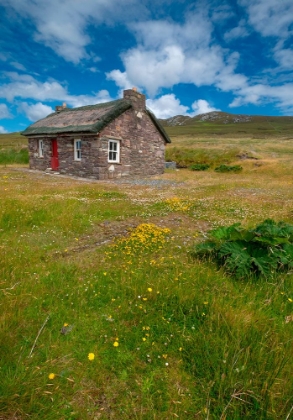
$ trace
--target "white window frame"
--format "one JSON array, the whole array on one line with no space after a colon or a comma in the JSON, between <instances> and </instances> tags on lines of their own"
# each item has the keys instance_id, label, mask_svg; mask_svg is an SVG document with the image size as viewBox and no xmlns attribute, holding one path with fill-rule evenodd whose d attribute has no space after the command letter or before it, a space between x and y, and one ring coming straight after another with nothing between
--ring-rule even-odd
<instances>
[{"instance_id":1,"label":"white window frame","mask_svg":"<svg viewBox=\"0 0 293 420\"><path fill-rule=\"evenodd\" d=\"M43 158L44 156L44 143L43 139L39 139L38 142L38 156L39 158Z\"/></svg>"},{"instance_id":2,"label":"white window frame","mask_svg":"<svg viewBox=\"0 0 293 420\"><path fill-rule=\"evenodd\" d=\"M108 162L115 163L119 163L120 161L120 142L119 140L109 139L108 144Z\"/></svg>"},{"instance_id":3,"label":"white window frame","mask_svg":"<svg viewBox=\"0 0 293 420\"><path fill-rule=\"evenodd\" d=\"M81 139L75 139L74 142L74 160L77 161L81 161Z\"/></svg>"}]
</instances>

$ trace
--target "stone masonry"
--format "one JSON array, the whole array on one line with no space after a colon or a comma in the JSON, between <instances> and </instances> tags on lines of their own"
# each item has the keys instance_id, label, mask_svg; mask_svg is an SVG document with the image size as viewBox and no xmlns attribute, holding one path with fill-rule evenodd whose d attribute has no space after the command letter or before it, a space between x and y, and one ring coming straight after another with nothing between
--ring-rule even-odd
<instances>
[{"instance_id":1,"label":"stone masonry","mask_svg":"<svg viewBox=\"0 0 293 420\"><path fill-rule=\"evenodd\" d=\"M57 138L59 164L58 173L103 180L130 176L149 176L163 173L165 165L165 139L157 128L146 110L145 103L145 96L133 90L126 90L123 97L132 103L132 107L120 115L97 134L77 133L37 136L29 139L30 168L44 171L51 168L52 140ZM120 142L120 159L119 163L108 162L108 143L110 139ZM81 161L74 160L74 139L81 139ZM38 157L38 142L41 138L43 140L44 148L44 157Z\"/></svg>"}]
</instances>

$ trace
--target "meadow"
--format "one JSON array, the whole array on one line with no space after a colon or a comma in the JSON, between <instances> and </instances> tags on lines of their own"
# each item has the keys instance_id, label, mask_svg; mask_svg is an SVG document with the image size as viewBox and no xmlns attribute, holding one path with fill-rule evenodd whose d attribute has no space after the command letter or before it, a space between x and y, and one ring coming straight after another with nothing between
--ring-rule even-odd
<instances>
[{"instance_id":1,"label":"meadow","mask_svg":"<svg viewBox=\"0 0 293 420\"><path fill-rule=\"evenodd\" d=\"M108 182L83 180L31 171L24 164L0 165L0 420L44 419L48 420L99 419L186 420L291 419L293 415L293 345L293 273L272 274L269 278L245 278L238 281L213 263L192 258L190 252L195 244L204 241L209 230L239 222L247 228L268 218L293 224L292 140L286 137L246 138L181 135L177 133L167 153L171 157L192 154L192 161L211 163L208 171L196 172L187 169L167 170L163 175L139 182ZM216 173L213 166L222 162L242 165L242 173Z\"/></svg>"}]
</instances>

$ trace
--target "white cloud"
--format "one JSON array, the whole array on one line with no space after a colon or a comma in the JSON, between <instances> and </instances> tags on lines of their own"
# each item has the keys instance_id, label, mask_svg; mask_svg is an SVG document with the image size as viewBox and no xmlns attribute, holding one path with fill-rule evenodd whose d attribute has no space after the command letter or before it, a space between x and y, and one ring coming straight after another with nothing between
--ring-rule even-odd
<instances>
[{"instance_id":1,"label":"white cloud","mask_svg":"<svg viewBox=\"0 0 293 420\"><path fill-rule=\"evenodd\" d=\"M146 21L131 25L138 42L138 46L123 53L121 57L126 71L114 70L108 74L108 78L114 80L119 87L136 86L147 91L149 95L155 96L161 88L168 88L180 83L192 83L198 86L213 84L215 80L226 67L226 61L229 57L226 50L212 43L212 35L213 27L205 12L197 11L188 15L184 23L180 24L169 21ZM230 64L229 69L233 75L234 69Z\"/></svg>"},{"instance_id":2,"label":"white cloud","mask_svg":"<svg viewBox=\"0 0 293 420\"><path fill-rule=\"evenodd\" d=\"M10 78L10 82L0 86L0 97L4 98L11 103L15 99L30 99L41 102L56 101L65 102L71 106L75 107L92 104L110 101L111 98L107 90L102 90L91 95L70 95L65 87L64 87L58 82L53 80L44 82L41 82L29 75L20 75L14 72L6 73L6 76Z\"/></svg>"},{"instance_id":3,"label":"white cloud","mask_svg":"<svg viewBox=\"0 0 293 420\"><path fill-rule=\"evenodd\" d=\"M4 134L9 132L2 126L0 126L0 134Z\"/></svg>"},{"instance_id":4,"label":"white cloud","mask_svg":"<svg viewBox=\"0 0 293 420\"><path fill-rule=\"evenodd\" d=\"M13 61L15 62L10 62L10 65L17 69L17 70L26 71L25 67L20 63Z\"/></svg>"},{"instance_id":5,"label":"white cloud","mask_svg":"<svg viewBox=\"0 0 293 420\"><path fill-rule=\"evenodd\" d=\"M9 118L11 118L12 117L10 113L6 104L1 103L0 106L0 119Z\"/></svg>"},{"instance_id":6,"label":"white cloud","mask_svg":"<svg viewBox=\"0 0 293 420\"><path fill-rule=\"evenodd\" d=\"M224 39L227 41L229 41L240 38L243 38L249 35L249 31L247 29L247 25L245 20L243 19L241 20L240 20L237 26L228 31L224 34Z\"/></svg>"},{"instance_id":7,"label":"white cloud","mask_svg":"<svg viewBox=\"0 0 293 420\"><path fill-rule=\"evenodd\" d=\"M134 49L125 54L123 58L126 70L125 80L130 80L132 86L141 86L145 88L150 95L155 95L160 87L171 87L181 81L182 72L184 71L184 63L185 57L180 47L174 46L168 46L161 50L157 51L149 51L141 49Z\"/></svg>"},{"instance_id":8,"label":"white cloud","mask_svg":"<svg viewBox=\"0 0 293 420\"><path fill-rule=\"evenodd\" d=\"M16 0L1 0L2 6L13 10L23 20L29 19L30 23L35 26L34 39L39 42L55 51L56 54L68 61L75 63L79 63L82 59L91 57L85 49L91 43L91 39L89 35L86 31L91 24L97 25L102 24L112 25L118 22L131 20L138 16L142 17L148 14L146 7L137 0L123 0L123 2L118 2L115 0L88 0L84 1L60 0L39 1L31 0L22 1Z\"/></svg>"},{"instance_id":9,"label":"white cloud","mask_svg":"<svg viewBox=\"0 0 293 420\"><path fill-rule=\"evenodd\" d=\"M25 114L30 121L36 121L45 117L54 111L51 107L43 104L39 102L31 105L26 102L22 102L20 105L20 108Z\"/></svg>"},{"instance_id":10,"label":"white cloud","mask_svg":"<svg viewBox=\"0 0 293 420\"><path fill-rule=\"evenodd\" d=\"M271 86L264 84L247 85L242 87L237 93L237 95L230 105L230 107L237 107L248 104L261 105L265 103L274 103L278 107L285 113L292 113L293 101L293 83L287 83L280 86Z\"/></svg>"},{"instance_id":11,"label":"white cloud","mask_svg":"<svg viewBox=\"0 0 293 420\"><path fill-rule=\"evenodd\" d=\"M264 36L276 36L282 38L286 38L290 31L292 35L293 4L292 0L238 0L241 5L247 8L250 24L260 33Z\"/></svg>"},{"instance_id":12,"label":"white cloud","mask_svg":"<svg viewBox=\"0 0 293 420\"><path fill-rule=\"evenodd\" d=\"M167 94L169 95L164 95L157 99L148 99L146 102L148 108L155 114L157 118L161 118L163 119L171 117L177 115L187 115L188 107L180 104L180 101L176 98L174 94Z\"/></svg>"},{"instance_id":13,"label":"white cloud","mask_svg":"<svg viewBox=\"0 0 293 420\"><path fill-rule=\"evenodd\" d=\"M194 111L193 115L197 115L214 111L220 111L220 110L213 107L205 100L201 99L200 99L193 102L192 107L192 108Z\"/></svg>"},{"instance_id":14,"label":"white cloud","mask_svg":"<svg viewBox=\"0 0 293 420\"><path fill-rule=\"evenodd\" d=\"M234 17L235 14L231 7L223 1L222 0L221 5L220 5L216 7L213 7L212 12L212 16L211 16L213 21L220 24L225 24L227 20L233 17Z\"/></svg>"},{"instance_id":15,"label":"white cloud","mask_svg":"<svg viewBox=\"0 0 293 420\"><path fill-rule=\"evenodd\" d=\"M280 66L280 70L289 70L291 71L293 67L293 49L283 48L282 47L280 42L279 44L277 44L274 50L274 57L276 61L279 65Z\"/></svg>"},{"instance_id":16,"label":"white cloud","mask_svg":"<svg viewBox=\"0 0 293 420\"><path fill-rule=\"evenodd\" d=\"M116 84L116 85L122 89L128 89L134 86L128 78L126 72L122 72L119 70L114 70L106 74L106 76L108 80L113 80ZM138 87L140 86L136 85L137 88L140 88Z\"/></svg>"},{"instance_id":17,"label":"white cloud","mask_svg":"<svg viewBox=\"0 0 293 420\"><path fill-rule=\"evenodd\" d=\"M66 89L62 87L59 83L55 81L41 83L30 75L20 75L16 73L12 72L6 74L10 78L11 82L4 84L0 87L0 97L4 98L8 101L12 102L16 98L29 98L41 101L49 100L53 100L57 99L62 98L67 95Z\"/></svg>"}]
</instances>

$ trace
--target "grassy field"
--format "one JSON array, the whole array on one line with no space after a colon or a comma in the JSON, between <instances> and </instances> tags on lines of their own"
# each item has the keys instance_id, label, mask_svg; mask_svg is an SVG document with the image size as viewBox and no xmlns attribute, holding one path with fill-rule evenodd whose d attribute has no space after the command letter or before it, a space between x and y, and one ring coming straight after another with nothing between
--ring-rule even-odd
<instances>
[{"instance_id":1,"label":"grassy field","mask_svg":"<svg viewBox=\"0 0 293 420\"><path fill-rule=\"evenodd\" d=\"M24 164L28 164L28 158L27 139L19 133L15 132L17 133L0 134L0 165L15 164L13 163Z\"/></svg>"},{"instance_id":2,"label":"grassy field","mask_svg":"<svg viewBox=\"0 0 293 420\"><path fill-rule=\"evenodd\" d=\"M157 179L157 185L87 181L29 171L25 165L0 166L0 348L1 354L0 419L23 420L123 419L190 420L291 419L293 414L293 348L292 343L293 321L293 273L286 273L266 279L235 280L213 264L192 259L189 253L193 245L205 239L207 231L215 227L239 222L248 227L269 218L293 223L292 143L288 139L200 138L179 135L172 138L172 148L193 150L198 160L203 156L208 156L212 164L225 160L244 167L240 174L221 174L214 171L194 172L187 169L169 170Z\"/></svg>"}]
</instances>

